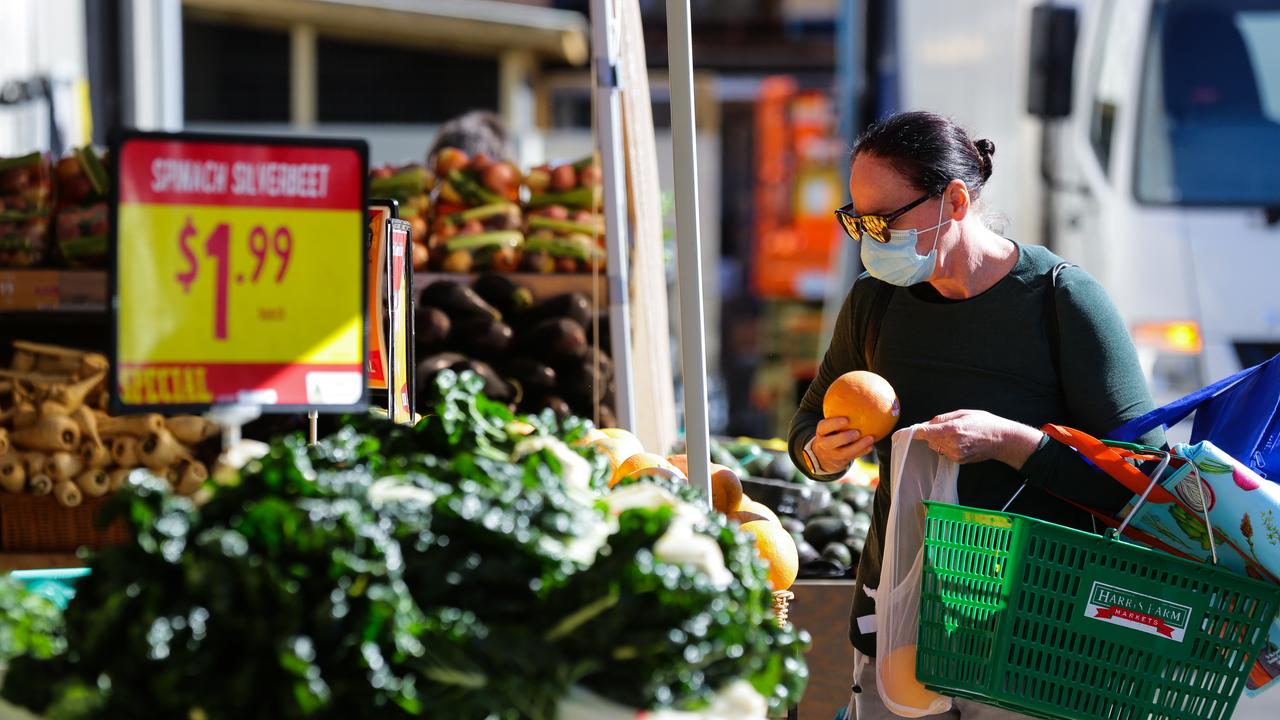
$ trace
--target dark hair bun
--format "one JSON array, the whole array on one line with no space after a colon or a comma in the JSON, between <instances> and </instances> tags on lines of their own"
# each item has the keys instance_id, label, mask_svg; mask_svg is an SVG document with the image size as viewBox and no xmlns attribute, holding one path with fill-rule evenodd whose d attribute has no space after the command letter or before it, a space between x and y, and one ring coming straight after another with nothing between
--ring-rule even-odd
<instances>
[{"instance_id":1,"label":"dark hair bun","mask_svg":"<svg viewBox=\"0 0 1280 720\"><path fill-rule=\"evenodd\" d=\"M852 157L865 153L888 161L896 172L917 192L941 193L952 181L959 179L965 183L972 197L978 198L992 171L992 156L995 150L994 143L987 139L973 140L970 134L948 117L926 111L911 111L890 116L870 126L859 138Z\"/></svg>"},{"instance_id":2,"label":"dark hair bun","mask_svg":"<svg viewBox=\"0 0 1280 720\"><path fill-rule=\"evenodd\" d=\"M989 179L993 171L993 162L992 157L995 152L995 145L990 139L979 139L973 142L979 156L981 173L984 180Z\"/></svg>"}]
</instances>

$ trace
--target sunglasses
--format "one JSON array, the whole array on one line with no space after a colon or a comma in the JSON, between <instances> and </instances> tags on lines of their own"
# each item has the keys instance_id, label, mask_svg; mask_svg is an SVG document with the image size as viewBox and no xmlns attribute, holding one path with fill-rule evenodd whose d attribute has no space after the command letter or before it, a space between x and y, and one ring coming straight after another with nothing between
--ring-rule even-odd
<instances>
[{"instance_id":1,"label":"sunglasses","mask_svg":"<svg viewBox=\"0 0 1280 720\"><path fill-rule=\"evenodd\" d=\"M855 214L852 202L836 210L835 213L846 233L855 241L862 241L864 236L883 244L889 241L888 226L905 214L938 194L930 193L924 195L899 209L887 215L877 215L873 214L861 215Z\"/></svg>"}]
</instances>

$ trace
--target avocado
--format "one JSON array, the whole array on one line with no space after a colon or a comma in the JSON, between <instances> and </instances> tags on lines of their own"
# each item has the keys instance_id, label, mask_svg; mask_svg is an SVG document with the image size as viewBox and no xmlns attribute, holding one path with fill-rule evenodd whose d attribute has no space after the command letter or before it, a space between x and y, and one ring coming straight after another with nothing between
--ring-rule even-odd
<instances>
[{"instance_id":1,"label":"avocado","mask_svg":"<svg viewBox=\"0 0 1280 720\"><path fill-rule=\"evenodd\" d=\"M793 481L798 472L797 468L787 452L773 454L773 461L768 472L769 476L782 481Z\"/></svg>"},{"instance_id":2,"label":"avocado","mask_svg":"<svg viewBox=\"0 0 1280 720\"><path fill-rule=\"evenodd\" d=\"M844 541L848 533L847 524L837 517L817 517L807 522L803 535L805 540L815 547L825 547L831 543Z\"/></svg>"},{"instance_id":3,"label":"avocado","mask_svg":"<svg viewBox=\"0 0 1280 720\"><path fill-rule=\"evenodd\" d=\"M543 409L550 408L559 420L563 420L571 414L571 410L568 404L561 397L536 393L534 394L527 394L517 406L518 412L533 414L540 413Z\"/></svg>"},{"instance_id":4,"label":"avocado","mask_svg":"<svg viewBox=\"0 0 1280 720\"><path fill-rule=\"evenodd\" d=\"M610 395L612 368L612 362L605 353L589 346L585 355L580 358L569 358L555 367L566 394L581 394L592 397L596 387L600 388L602 401L612 403L613 399Z\"/></svg>"},{"instance_id":5,"label":"avocado","mask_svg":"<svg viewBox=\"0 0 1280 720\"><path fill-rule=\"evenodd\" d=\"M839 519L844 525L852 525L855 519L856 513L853 509L843 502L835 502L817 511L812 515L815 517L831 517Z\"/></svg>"},{"instance_id":6,"label":"avocado","mask_svg":"<svg viewBox=\"0 0 1280 720\"><path fill-rule=\"evenodd\" d=\"M469 370L482 378L485 382L484 393L492 400L505 403L514 399L514 388L495 372L491 366L479 360L470 359L454 364L451 368L460 373Z\"/></svg>"},{"instance_id":7,"label":"avocado","mask_svg":"<svg viewBox=\"0 0 1280 720\"><path fill-rule=\"evenodd\" d=\"M870 516L863 514L856 514L848 525L850 537L865 540L870 530L872 524L872 520Z\"/></svg>"},{"instance_id":8,"label":"avocado","mask_svg":"<svg viewBox=\"0 0 1280 720\"><path fill-rule=\"evenodd\" d=\"M606 382L612 379L614 374L614 369L612 360L608 354L602 349L593 344L588 347L587 353L582 360L583 368L588 368L593 374L597 374L601 382Z\"/></svg>"},{"instance_id":9,"label":"avocado","mask_svg":"<svg viewBox=\"0 0 1280 720\"><path fill-rule=\"evenodd\" d=\"M796 543L799 562L802 565L819 559L820 556L816 549L806 541L801 540Z\"/></svg>"},{"instance_id":10,"label":"avocado","mask_svg":"<svg viewBox=\"0 0 1280 720\"><path fill-rule=\"evenodd\" d=\"M793 517L782 517L780 521L784 529L793 535L798 534L803 534L805 526L803 522Z\"/></svg>"},{"instance_id":11,"label":"avocado","mask_svg":"<svg viewBox=\"0 0 1280 720\"><path fill-rule=\"evenodd\" d=\"M529 289L519 285L504 274L490 273L478 277L472 287L478 295L501 313L504 318L515 318L533 306L533 297Z\"/></svg>"},{"instance_id":12,"label":"avocado","mask_svg":"<svg viewBox=\"0 0 1280 720\"><path fill-rule=\"evenodd\" d=\"M432 353L441 349L445 346L452 328L451 322L447 314L438 308L432 307L423 307L415 313L415 340L418 351L423 354Z\"/></svg>"},{"instance_id":13,"label":"avocado","mask_svg":"<svg viewBox=\"0 0 1280 720\"><path fill-rule=\"evenodd\" d=\"M754 477L771 478L771 468L774 462L773 456L769 453L763 451L753 456L748 456L749 459L742 464L748 474Z\"/></svg>"},{"instance_id":14,"label":"avocado","mask_svg":"<svg viewBox=\"0 0 1280 720\"><path fill-rule=\"evenodd\" d=\"M468 359L459 353L446 352L429 356L420 361L417 367L417 379L416 388L431 388L431 378L439 372L460 362L464 362Z\"/></svg>"},{"instance_id":15,"label":"avocado","mask_svg":"<svg viewBox=\"0 0 1280 720\"><path fill-rule=\"evenodd\" d=\"M869 488L858 486L850 486L850 490L845 491L842 498L844 502L858 511L865 511L870 509L874 500L874 491Z\"/></svg>"},{"instance_id":16,"label":"avocado","mask_svg":"<svg viewBox=\"0 0 1280 720\"><path fill-rule=\"evenodd\" d=\"M848 546L842 543L837 542L833 542L826 545L821 554L821 558L838 564L847 568L853 566L853 554Z\"/></svg>"},{"instance_id":17,"label":"avocado","mask_svg":"<svg viewBox=\"0 0 1280 720\"><path fill-rule=\"evenodd\" d=\"M545 320L520 335L516 344L516 349L539 359L554 362L583 357L588 349L584 328L575 321L562 317Z\"/></svg>"},{"instance_id":18,"label":"avocado","mask_svg":"<svg viewBox=\"0 0 1280 720\"><path fill-rule=\"evenodd\" d=\"M585 329L591 325L593 311L590 299L585 294L577 292L569 292L550 298L534 306L528 310L524 318L530 325L553 319L566 318L573 320Z\"/></svg>"},{"instance_id":19,"label":"avocado","mask_svg":"<svg viewBox=\"0 0 1280 720\"><path fill-rule=\"evenodd\" d=\"M477 316L487 316L496 321L501 320L502 316L500 312L484 300L472 289L454 281L441 280L433 283L425 288L420 295L420 306L436 307L445 312L455 322L465 318Z\"/></svg>"},{"instance_id":20,"label":"avocado","mask_svg":"<svg viewBox=\"0 0 1280 720\"><path fill-rule=\"evenodd\" d=\"M520 383L526 392L533 394L544 394L551 393L557 386L557 372L550 367L530 358L519 356L512 356L504 366L508 375Z\"/></svg>"},{"instance_id":21,"label":"avocado","mask_svg":"<svg viewBox=\"0 0 1280 720\"><path fill-rule=\"evenodd\" d=\"M495 359L504 356L512 345L513 331L509 326L502 322L483 316L476 316L460 320L454 324L452 343L456 347L460 348L474 356L486 359Z\"/></svg>"}]
</instances>

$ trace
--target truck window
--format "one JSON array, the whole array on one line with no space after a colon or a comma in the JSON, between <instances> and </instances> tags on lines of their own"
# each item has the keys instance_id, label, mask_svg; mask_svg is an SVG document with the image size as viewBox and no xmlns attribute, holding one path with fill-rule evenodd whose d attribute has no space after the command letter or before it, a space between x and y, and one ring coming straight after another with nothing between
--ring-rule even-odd
<instances>
[{"instance_id":1,"label":"truck window","mask_svg":"<svg viewBox=\"0 0 1280 720\"><path fill-rule=\"evenodd\" d=\"M1135 195L1140 202L1162 204L1207 205L1274 205L1280 203L1280 66L1280 0L1159 0L1155 5L1144 64L1135 171Z\"/></svg>"},{"instance_id":2,"label":"truck window","mask_svg":"<svg viewBox=\"0 0 1280 720\"><path fill-rule=\"evenodd\" d=\"M1142 30L1147 21L1141 4L1130 0L1119 0L1105 4L1101 14L1100 27L1105 28L1100 37L1100 43L1094 64L1094 90L1090 116L1090 140L1104 174L1110 175L1114 130L1118 115L1129 94L1130 76L1127 69L1131 67L1136 50L1135 44L1143 40L1145 34Z\"/></svg>"}]
</instances>

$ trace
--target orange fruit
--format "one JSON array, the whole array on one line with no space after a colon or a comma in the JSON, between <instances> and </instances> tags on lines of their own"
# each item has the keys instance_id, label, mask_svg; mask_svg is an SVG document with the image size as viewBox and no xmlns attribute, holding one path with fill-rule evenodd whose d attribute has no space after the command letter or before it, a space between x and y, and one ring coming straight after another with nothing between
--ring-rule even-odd
<instances>
[{"instance_id":1,"label":"orange fruit","mask_svg":"<svg viewBox=\"0 0 1280 720\"><path fill-rule=\"evenodd\" d=\"M736 473L723 465L710 464L712 484L712 504L714 509L724 513L730 513L738 510L743 498L743 491L741 482Z\"/></svg>"},{"instance_id":2,"label":"orange fruit","mask_svg":"<svg viewBox=\"0 0 1280 720\"><path fill-rule=\"evenodd\" d=\"M914 643L898 647L891 651L888 658L880 660L880 672L879 679L883 682L881 689L885 696L897 704L916 709L926 710L941 697L927 688L919 681L916 674L917 647Z\"/></svg>"},{"instance_id":3,"label":"orange fruit","mask_svg":"<svg viewBox=\"0 0 1280 720\"><path fill-rule=\"evenodd\" d=\"M626 478L641 475L660 476L674 479L685 480L683 474L660 455L649 453L640 453L631 456L617 467L609 482L609 487L613 487Z\"/></svg>"},{"instance_id":4,"label":"orange fruit","mask_svg":"<svg viewBox=\"0 0 1280 720\"><path fill-rule=\"evenodd\" d=\"M667 456L667 461L679 469L687 476L688 474L688 458L686 454Z\"/></svg>"},{"instance_id":5,"label":"orange fruit","mask_svg":"<svg viewBox=\"0 0 1280 720\"><path fill-rule=\"evenodd\" d=\"M606 436L616 440L622 441L639 446L643 446L637 436L627 430L619 428L604 428L599 431Z\"/></svg>"},{"instance_id":6,"label":"orange fruit","mask_svg":"<svg viewBox=\"0 0 1280 720\"><path fill-rule=\"evenodd\" d=\"M737 510L743 497L743 492L741 482L736 473L731 469L711 462L710 467L712 483L712 504L714 509L720 512L728 514ZM667 461L687 477L689 472L687 455L682 454L667 457Z\"/></svg>"},{"instance_id":7,"label":"orange fruit","mask_svg":"<svg viewBox=\"0 0 1280 720\"><path fill-rule=\"evenodd\" d=\"M755 501L744 495L737 509L738 512L752 513L763 517L775 523L779 523L780 521L777 515L767 506L761 503Z\"/></svg>"},{"instance_id":8,"label":"orange fruit","mask_svg":"<svg viewBox=\"0 0 1280 720\"><path fill-rule=\"evenodd\" d=\"M741 524L741 529L754 534L757 553L769 565L768 578L770 585L775 592L788 589L795 581L799 566L798 552L793 538L778 521L759 520Z\"/></svg>"},{"instance_id":9,"label":"orange fruit","mask_svg":"<svg viewBox=\"0 0 1280 720\"><path fill-rule=\"evenodd\" d=\"M574 444L577 446L586 446L598 441L610 439L608 435L596 428L589 428Z\"/></svg>"},{"instance_id":10,"label":"orange fruit","mask_svg":"<svg viewBox=\"0 0 1280 720\"><path fill-rule=\"evenodd\" d=\"M589 445L594 445L607 443L614 448L613 454L618 456L618 465L633 455L645 452L643 445L636 437L627 431L613 428L599 430L604 435L603 439L596 434Z\"/></svg>"},{"instance_id":11,"label":"orange fruit","mask_svg":"<svg viewBox=\"0 0 1280 720\"><path fill-rule=\"evenodd\" d=\"M615 470L630 457L644 452L638 443L632 444L610 438L605 438L590 442L587 446L605 454L609 460L611 469Z\"/></svg>"},{"instance_id":12,"label":"orange fruit","mask_svg":"<svg viewBox=\"0 0 1280 720\"><path fill-rule=\"evenodd\" d=\"M863 434L872 436L878 441L889 435L897 424L900 413L900 405L894 389L882 376L866 371L852 371L837 378L828 388L823 398L823 413L825 418L845 417L849 420L851 428Z\"/></svg>"}]
</instances>

